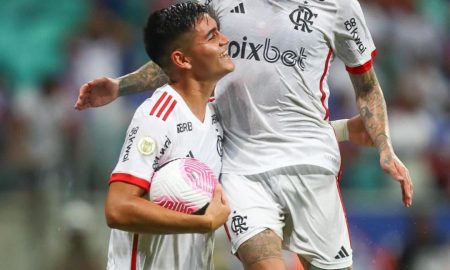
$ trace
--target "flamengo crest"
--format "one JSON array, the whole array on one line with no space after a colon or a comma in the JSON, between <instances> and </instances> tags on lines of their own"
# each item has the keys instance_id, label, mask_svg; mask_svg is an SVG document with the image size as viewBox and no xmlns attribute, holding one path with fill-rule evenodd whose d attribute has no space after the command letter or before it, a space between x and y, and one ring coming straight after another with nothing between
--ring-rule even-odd
<instances>
[{"instance_id":1,"label":"flamengo crest","mask_svg":"<svg viewBox=\"0 0 450 270\"><path fill-rule=\"evenodd\" d=\"M313 18L317 18L317 14L312 12L308 7L302 5L298 5L300 6L292 12L289 16L291 21L295 26L294 29L298 31L300 27L302 32L306 32L311 33L313 30L309 27L313 25Z\"/></svg>"}]
</instances>

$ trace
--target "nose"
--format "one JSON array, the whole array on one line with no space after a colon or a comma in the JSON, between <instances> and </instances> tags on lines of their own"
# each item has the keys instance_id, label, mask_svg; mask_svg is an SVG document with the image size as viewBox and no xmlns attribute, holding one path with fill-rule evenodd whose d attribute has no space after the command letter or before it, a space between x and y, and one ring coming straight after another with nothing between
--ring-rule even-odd
<instances>
[{"instance_id":1,"label":"nose","mask_svg":"<svg viewBox=\"0 0 450 270\"><path fill-rule=\"evenodd\" d=\"M225 46L229 44L229 38L221 32L219 32L220 37L219 41L220 39L220 44L221 46Z\"/></svg>"}]
</instances>

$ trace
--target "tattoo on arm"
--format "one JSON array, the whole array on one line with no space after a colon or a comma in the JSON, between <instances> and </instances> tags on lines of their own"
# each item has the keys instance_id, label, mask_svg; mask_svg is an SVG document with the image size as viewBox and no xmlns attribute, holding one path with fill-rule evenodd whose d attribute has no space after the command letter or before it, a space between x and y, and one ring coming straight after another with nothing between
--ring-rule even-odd
<instances>
[{"instance_id":1,"label":"tattoo on arm","mask_svg":"<svg viewBox=\"0 0 450 270\"><path fill-rule=\"evenodd\" d=\"M133 93L141 92L146 90L155 89L163 85L168 82L168 77L164 72L158 65L151 61L150 61L135 72L131 73L119 78L119 95L122 96L127 95Z\"/></svg>"},{"instance_id":2,"label":"tattoo on arm","mask_svg":"<svg viewBox=\"0 0 450 270\"><path fill-rule=\"evenodd\" d=\"M357 75L350 75L355 90L357 103L361 116L368 132L372 138L379 151L381 151L391 146L389 135L387 112L385 100L380 86L377 79L375 72L372 67L372 69L363 74Z\"/></svg>"}]
</instances>

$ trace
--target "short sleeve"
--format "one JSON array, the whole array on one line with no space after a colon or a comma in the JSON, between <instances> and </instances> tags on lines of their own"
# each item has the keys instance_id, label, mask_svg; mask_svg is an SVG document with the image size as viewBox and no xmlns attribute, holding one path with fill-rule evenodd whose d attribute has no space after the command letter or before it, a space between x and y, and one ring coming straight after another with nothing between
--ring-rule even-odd
<instances>
[{"instance_id":1,"label":"short sleeve","mask_svg":"<svg viewBox=\"0 0 450 270\"><path fill-rule=\"evenodd\" d=\"M336 25L334 31L334 46L336 55L343 61L346 66L347 72L355 74L360 74L369 70L373 64L373 59L376 54L376 49L370 33L365 21L361 6L357 0L340 0L336 1L338 5Z\"/></svg>"},{"instance_id":2,"label":"short sleeve","mask_svg":"<svg viewBox=\"0 0 450 270\"><path fill-rule=\"evenodd\" d=\"M150 186L150 181L155 169L158 167L158 155L163 151L167 152L171 141L168 128L166 124L158 118L152 117L140 108L135 114L128 128L119 158L118 162L110 178L110 183L118 181L124 182L138 186L148 191Z\"/></svg>"}]
</instances>

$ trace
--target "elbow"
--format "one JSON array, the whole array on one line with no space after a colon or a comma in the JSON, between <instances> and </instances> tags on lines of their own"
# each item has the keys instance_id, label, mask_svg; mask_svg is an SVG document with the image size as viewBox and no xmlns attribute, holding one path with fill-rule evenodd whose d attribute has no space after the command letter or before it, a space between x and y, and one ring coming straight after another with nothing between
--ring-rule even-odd
<instances>
[{"instance_id":1,"label":"elbow","mask_svg":"<svg viewBox=\"0 0 450 270\"><path fill-rule=\"evenodd\" d=\"M120 229L122 226L124 221L123 219L123 215L121 214L120 207L116 205L106 205L105 212L106 222L109 228L114 229Z\"/></svg>"}]
</instances>

